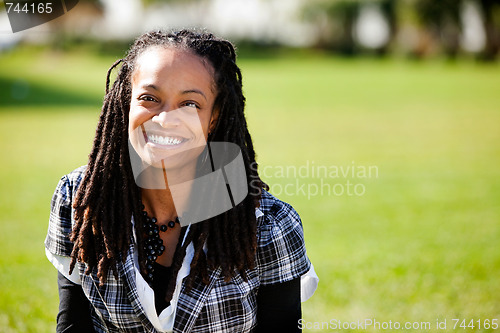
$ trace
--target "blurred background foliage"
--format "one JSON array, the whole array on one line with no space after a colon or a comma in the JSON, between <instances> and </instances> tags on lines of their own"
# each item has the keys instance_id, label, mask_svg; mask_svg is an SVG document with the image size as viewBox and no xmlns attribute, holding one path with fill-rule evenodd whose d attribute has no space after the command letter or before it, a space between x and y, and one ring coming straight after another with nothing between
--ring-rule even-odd
<instances>
[{"instance_id":1,"label":"blurred background foliage","mask_svg":"<svg viewBox=\"0 0 500 333\"><path fill-rule=\"evenodd\" d=\"M162 26L177 28L189 26L207 27L216 33L224 35L236 41L264 45L303 47L322 49L349 56L364 54L386 55L392 54L423 58L441 55L452 58L462 55L471 55L485 61L495 60L498 56L500 45L500 0L296 0L284 2L277 0L124 0L80 0L77 9L50 23L39 30L50 33L43 36L35 33L20 33L12 40L0 40L0 49L22 42L54 43L59 46L93 40L128 40L146 30Z\"/></svg>"}]
</instances>

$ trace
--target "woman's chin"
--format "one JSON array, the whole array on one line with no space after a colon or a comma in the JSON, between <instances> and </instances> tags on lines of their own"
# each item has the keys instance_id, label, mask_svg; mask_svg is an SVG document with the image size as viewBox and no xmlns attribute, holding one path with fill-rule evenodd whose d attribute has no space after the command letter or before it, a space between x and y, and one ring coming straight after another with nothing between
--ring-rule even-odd
<instances>
[{"instance_id":1,"label":"woman's chin","mask_svg":"<svg viewBox=\"0 0 500 333\"><path fill-rule=\"evenodd\" d=\"M156 147L151 147L146 146L146 154L144 154L143 159L146 163L156 168L171 169L182 168L188 165L196 164L198 158L201 153L205 147L201 146L185 149L171 149L173 148L165 149L159 149Z\"/></svg>"}]
</instances>

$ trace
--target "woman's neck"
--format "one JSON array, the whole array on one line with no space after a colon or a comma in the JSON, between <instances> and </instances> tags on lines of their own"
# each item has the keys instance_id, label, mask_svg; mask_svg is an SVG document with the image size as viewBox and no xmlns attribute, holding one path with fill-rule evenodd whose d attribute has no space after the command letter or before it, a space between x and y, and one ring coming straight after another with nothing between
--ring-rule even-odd
<instances>
[{"instance_id":1,"label":"woman's neck","mask_svg":"<svg viewBox=\"0 0 500 333\"><path fill-rule=\"evenodd\" d=\"M158 221L162 222L174 220L178 215L170 190L168 187L165 189L141 189L141 199L146 211L150 217L155 217Z\"/></svg>"},{"instance_id":2,"label":"woman's neck","mask_svg":"<svg viewBox=\"0 0 500 333\"><path fill-rule=\"evenodd\" d=\"M190 172L176 170L175 171L155 168L148 168L141 176L141 199L149 216L153 216L160 222L167 222L173 220L177 217L181 217L186 210L191 192L194 175L194 170ZM185 174L190 173L190 175Z\"/></svg>"}]
</instances>

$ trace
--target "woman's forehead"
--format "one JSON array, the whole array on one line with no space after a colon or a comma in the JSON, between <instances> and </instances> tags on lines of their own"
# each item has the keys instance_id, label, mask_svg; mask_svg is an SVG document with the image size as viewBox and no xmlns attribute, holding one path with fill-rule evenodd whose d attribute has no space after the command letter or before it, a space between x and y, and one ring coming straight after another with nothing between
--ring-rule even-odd
<instances>
[{"instance_id":1,"label":"woman's forehead","mask_svg":"<svg viewBox=\"0 0 500 333\"><path fill-rule=\"evenodd\" d=\"M161 76L162 74L175 73L185 73L186 76L196 76L198 79L203 78L210 80L210 84L212 92L216 91L214 72L213 67L208 60L186 49L169 46L151 46L141 53L136 60L131 79L133 84L139 78Z\"/></svg>"}]
</instances>

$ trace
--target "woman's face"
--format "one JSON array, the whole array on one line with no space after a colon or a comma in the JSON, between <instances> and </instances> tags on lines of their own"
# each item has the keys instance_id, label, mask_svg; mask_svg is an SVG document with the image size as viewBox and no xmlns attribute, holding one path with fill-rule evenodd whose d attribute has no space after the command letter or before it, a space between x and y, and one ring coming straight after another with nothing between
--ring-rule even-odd
<instances>
[{"instance_id":1,"label":"woman's face","mask_svg":"<svg viewBox=\"0 0 500 333\"><path fill-rule=\"evenodd\" d=\"M152 47L144 51L138 58L130 81L132 86L128 131L131 144L143 162L155 167L167 169L184 167L187 163L194 163L206 144L209 129L215 122L212 112L216 95L212 67L200 57L186 51L173 48L159 47Z\"/></svg>"}]
</instances>

